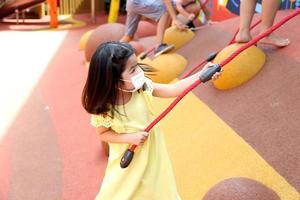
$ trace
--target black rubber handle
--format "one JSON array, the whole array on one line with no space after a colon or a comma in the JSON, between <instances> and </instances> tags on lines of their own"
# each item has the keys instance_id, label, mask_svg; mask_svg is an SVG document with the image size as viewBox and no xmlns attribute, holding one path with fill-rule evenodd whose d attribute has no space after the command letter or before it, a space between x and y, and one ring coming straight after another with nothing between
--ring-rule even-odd
<instances>
[{"instance_id":1,"label":"black rubber handle","mask_svg":"<svg viewBox=\"0 0 300 200\"><path fill-rule=\"evenodd\" d=\"M213 52L211 53L210 53L206 59L207 62L212 62L210 61L214 60L217 55L217 52Z\"/></svg>"},{"instance_id":2,"label":"black rubber handle","mask_svg":"<svg viewBox=\"0 0 300 200\"><path fill-rule=\"evenodd\" d=\"M212 66L207 68L203 71L202 72L200 75L200 80L204 83L210 80L212 77L216 72L220 72L221 70L221 68L219 64L215 64Z\"/></svg>"},{"instance_id":3,"label":"black rubber handle","mask_svg":"<svg viewBox=\"0 0 300 200\"><path fill-rule=\"evenodd\" d=\"M143 60L147 57L147 53L146 52L142 52L139 56L140 59Z\"/></svg>"},{"instance_id":4,"label":"black rubber handle","mask_svg":"<svg viewBox=\"0 0 300 200\"><path fill-rule=\"evenodd\" d=\"M124 154L120 162L121 169L122 168L127 168L131 162L134 155L134 152L129 149L127 149L127 150Z\"/></svg>"}]
</instances>

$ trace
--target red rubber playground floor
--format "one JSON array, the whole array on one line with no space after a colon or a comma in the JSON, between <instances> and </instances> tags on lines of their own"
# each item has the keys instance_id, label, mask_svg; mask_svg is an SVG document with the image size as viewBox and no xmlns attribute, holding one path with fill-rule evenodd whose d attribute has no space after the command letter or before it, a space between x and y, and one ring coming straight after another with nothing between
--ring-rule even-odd
<instances>
[{"instance_id":1,"label":"red rubber playground floor","mask_svg":"<svg viewBox=\"0 0 300 200\"><path fill-rule=\"evenodd\" d=\"M89 123L89 116L82 108L80 98L87 71L83 52L79 51L79 40L84 33L107 21L103 16L98 16L96 24L90 24L88 15L74 16L85 24L71 29L51 30L45 29L38 31L38 27L19 25L6 23L0 24L0 89L1 93L0 104L0 199L25 199L31 200L35 199L52 200L59 199L74 200L85 200L94 199L100 188L107 161L95 132ZM277 194L279 199L292 200L300 200L300 96L300 37L299 30L300 18L299 15L277 30L277 33L290 39L292 43L288 47L280 49L268 47L262 47L267 57L267 61L261 71L247 83L237 88L226 91L218 91L210 84L201 85L194 90L189 98L197 105L204 105L214 115L213 119L227 126L221 130L230 129L231 139L214 138L217 144L229 144L237 137L239 142L231 148L224 148L227 158L213 157L200 158L198 164L203 166L199 172L205 179L196 179L197 175L190 181L192 185L188 188L185 178L189 173L183 170L180 154L184 150L174 144L179 137L170 134L173 130L169 125L182 120L176 113L190 108L183 102L171 117L162 122L167 143L173 163L179 190L184 200L201 199L212 187L226 179L244 177L254 179ZM213 51L219 50L226 45L238 26L239 18L233 18L196 31L194 39L176 52L188 59L188 66L183 74ZM230 155L247 151L253 160L234 160ZM194 147L190 139L185 142L199 152L209 150L210 141ZM229 165L230 170L220 167L214 171L208 171L204 177L205 166L211 169L215 163L221 166ZM179 125L185 128L195 122L197 127L200 123L190 116L189 123ZM292 11L279 11L277 17L277 21ZM165 107L164 103L158 102L159 106ZM119 22L124 22L123 16ZM197 162L190 164L196 166ZM245 164L251 161L251 165Z\"/></svg>"}]
</instances>

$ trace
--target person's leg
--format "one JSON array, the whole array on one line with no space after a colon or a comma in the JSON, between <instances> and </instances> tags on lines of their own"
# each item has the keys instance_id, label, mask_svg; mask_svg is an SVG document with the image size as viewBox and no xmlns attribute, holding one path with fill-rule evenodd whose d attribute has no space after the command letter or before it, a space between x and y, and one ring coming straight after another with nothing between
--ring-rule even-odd
<instances>
[{"instance_id":1,"label":"person's leg","mask_svg":"<svg viewBox=\"0 0 300 200\"><path fill-rule=\"evenodd\" d=\"M163 1L144 0L140 0L142 5L138 10L136 8L135 12L149 19L151 19L157 22L157 27L156 42L155 51L154 51L156 56L166 52L170 50L175 46L171 45L163 44L164 33L167 27L169 26L171 17L168 12L166 6Z\"/></svg>"},{"instance_id":2,"label":"person's leg","mask_svg":"<svg viewBox=\"0 0 300 200\"><path fill-rule=\"evenodd\" d=\"M171 19L171 18L167 12L165 12L160 18L158 21L157 26L157 30L156 39L157 41L155 49L155 57L167 52L174 48L174 45L172 45L164 44L163 41L165 31L168 27L170 23Z\"/></svg>"},{"instance_id":3,"label":"person's leg","mask_svg":"<svg viewBox=\"0 0 300 200\"><path fill-rule=\"evenodd\" d=\"M262 23L260 27L260 31L263 32L265 31L273 25L276 14L277 11L279 7L279 3L278 0L264 0L262 4ZM269 36L265 38L260 41L261 43L265 43L273 45L280 47L282 47L286 46L290 43L288 39L280 37L274 34L270 34Z\"/></svg>"},{"instance_id":4,"label":"person's leg","mask_svg":"<svg viewBox=\"0 0 300 200\"><path fill-rule=\"evenodd\" d=\"M251 40L250 28L252 20L255 10L256 0L241 0L240 9L240 25L238 34L236 36L235 41L240 43L247 42Z\"/></svg>"},{"instance_id":5,"label":"person's leg","mask_svg":"<svg viewBox=\"0 0 300 200\"><path fill-rule=\"evenodd\" d=\"M157 46L162 43L163 43L163 41L164 33L167 27L169 22L169 18L170 18L168 13L166 11L160 18L157 24L157 35L156 33Z\"/></svg>"},{"instance_id":6,"label":"person's leg","mask_svg":"<svg viewBox=\"0 0 300 200\"><path fill-rule=\"evenodd\" d=\"M133 40L134 37L133 36L125 35L120 39L120 42L123 42L128 43Z\"/></svg>"},{"instance_id":7,"label":"person's leg","mask_svg":"<svg viewBox=\"0 0 300 200\"><path fill-rule=\"evenodd\" d=\"M132 1L128 0L126 6L127 13L126 22L125 34L124 35L121 39L120 41L123 42L129 42L134 39L134 35L138 27L139 22L141 18L141 15L137 12L140 8L139 9L140 5L134 4Z\"/></svg>"},{"instance_id":8,"label":"person's leg","mask_svg":"<svg viewBox=\"0 0 300 200\"><path fill-rule=\"evenodd\" d=\"M185 7L184 9L189 13L192 13L196 16L198 16L200 11L200 5L196 3L192 3L186 6Z\"/></svg>"},{"instance_id":9,"label":"person's leg","mask_svg":"<svg viewBox=\"0 0 300 200\"><path fill-rule=\"evenodd\" d=\"M188 20L187 23L185 23L188 27L189 28L195 28L195 26L193 22L197 17L199 15L200 9L200 5L197 3L191 3L186 6L184 6L184 9L189 13L190 13L194 14L194 18L193 20L187 19Z\"/></svg>"}]
</instances>

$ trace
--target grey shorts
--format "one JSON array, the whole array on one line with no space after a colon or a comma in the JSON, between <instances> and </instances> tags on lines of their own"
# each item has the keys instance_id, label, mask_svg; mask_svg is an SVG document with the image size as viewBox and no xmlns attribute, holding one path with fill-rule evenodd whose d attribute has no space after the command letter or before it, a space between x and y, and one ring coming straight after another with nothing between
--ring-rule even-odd
<instances>
[{"instance_id":1,"label":"grey shorts","mask_svg":"<svg viewBox=\"0 0 300 200\"><path fill-rule=\"evenodd\" d=\"M128 36L133 36L137 29L138 25L139 22L142 16L148 18L157 22L165 12L167 12L166 8L162 0L127 0L126 8L127 12L126 25L126 29L125 34ZM175 8L175 4L174 0L171 0L173 5Z\"/></svg>"}]
</instances>

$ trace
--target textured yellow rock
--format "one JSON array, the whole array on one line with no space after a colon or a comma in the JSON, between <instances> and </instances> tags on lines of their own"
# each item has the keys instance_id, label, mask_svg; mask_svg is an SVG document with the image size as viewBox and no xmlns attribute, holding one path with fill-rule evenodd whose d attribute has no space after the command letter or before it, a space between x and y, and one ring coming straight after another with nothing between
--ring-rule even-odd
<instances>
[{"instance_id":1,"label":"textured yellow rock","mask_svg":"<svg viewBox=\"0 0 300 200\"><path fill-rule=\"evenodd\" d=\"M169 83L180 75L185 68L187 64L187 60L182 56L174 53L170 53L168 54L164 54L152 60L148 57L142 60L139 60L139 63L143 63L149 65L157 70L155 73L146 73L147 76L151 78L154 82L163 83Z\"/></svg>"},{"instance_id":2,"label":"textured yellow rock","mask_svg":"<svg viewBox=\"0 0 300 200\"><path fill-rule=\"evenodd\" d=\"M94 30L92 30L94 29L90 30L84 33L81 37L79 44L79 50L81 51L85 50L87 42L90 36Z\"/></svg>"},{"instance_id":3,"label":"textured yellow rock","mask_svg":"<svg viewBox=\"0 0 300 200\"><path fill-rule=\"evenodd\" d=\"M116 23L112 23L110 24L105 24L101 25L94 30L91 34L87 42L85 50L85 55L86 61L90 61L92 56L96 50L99 45L105 42L112 41L119 41L123 36L125 32L125 26L124 24Z\"/></svg>"},{"instance_id":4,"label":"textured yellow rock","mask_svg":"<svg viewBox=\"0 0 300 200\"><path fill-rule=\"evenodd\" d=\"M188 42L194 37L194 33L190 30L181 31L176 28L173 26L169 28L165 31L164 39L163 41L168 44L172 44L176 47L172 50L175 51L183 46Z\"/></svg>"},{"instance_id":5,"label":"textured yellow rock","mask_svg":"<svg viewBox=\"0 0 300 200\"><path fill-rule=\"evenodd\" d=\"M251 79L263 66L265 62L266 58L264 52L255 46L252 46L244 51L236 57L233 60L223 67L223 72L221 76L218 80L214 81L214 86L219 89L223 90L230 89L237 87ZM232 44L221 51L215 58L214 63L219 63L229 56L243 44Z\"/></svg>"}]
</instances>

